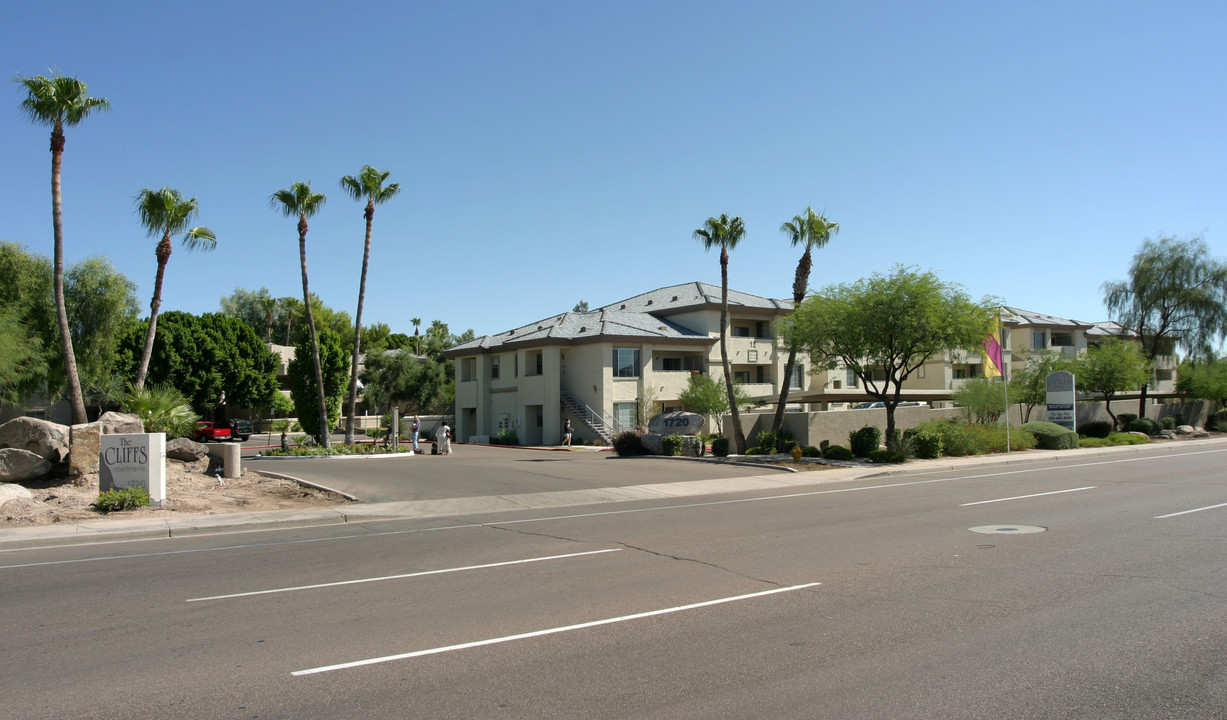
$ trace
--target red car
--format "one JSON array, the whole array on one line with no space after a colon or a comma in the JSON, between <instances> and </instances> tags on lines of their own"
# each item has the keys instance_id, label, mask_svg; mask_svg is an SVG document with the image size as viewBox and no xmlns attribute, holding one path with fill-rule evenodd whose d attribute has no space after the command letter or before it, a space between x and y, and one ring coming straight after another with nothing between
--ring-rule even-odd
<instances>
[{"instance_id":1,"label":"red car","mask_svg":"<svg viewBox=\"0 0 1227 720\"><path fill-rule=\"evenodd\" d=\"M198 421L193 434L192 439L198 442L216 442L227 441L231 439L231 429L223 424L215 424L209 421Z\"/></svg>"}]
</instances>

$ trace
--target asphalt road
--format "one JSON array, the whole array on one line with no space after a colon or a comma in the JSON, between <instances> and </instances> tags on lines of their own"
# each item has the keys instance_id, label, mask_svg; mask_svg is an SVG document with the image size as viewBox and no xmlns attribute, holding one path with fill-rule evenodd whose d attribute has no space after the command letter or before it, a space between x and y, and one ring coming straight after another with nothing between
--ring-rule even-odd
<instances>
[{"instance_id":1,"label":"asphalt road","mask_svg":"<svg viewBox=\"0 0 1227 720\"><path fill-rule=\"evenodd\" d=\"M1213 443L1172 454L1084 458L1051 463L903 475L797 489L784 494L750 493L428 521L402 521L0 553L0 606L7 621L0 637L0 716L18 718L478 718L1227 718L1227 445Z\"/></svg>"}]
</instances>

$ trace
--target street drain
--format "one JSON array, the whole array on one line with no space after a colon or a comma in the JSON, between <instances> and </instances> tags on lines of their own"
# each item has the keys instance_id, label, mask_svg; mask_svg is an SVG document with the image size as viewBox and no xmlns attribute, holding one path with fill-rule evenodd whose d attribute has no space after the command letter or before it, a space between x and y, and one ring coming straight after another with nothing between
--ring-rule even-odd
<instances>
[{"instance_id":1,"label":"street drain","mask_svg":"<svg viewBox=\"0 0 1227 720\"><path fill-rule=\"evenodd\" d=\"M969 528L971 532L983 534L1027 534L1045 532L1047 528L1038 526L1018 525L987 525Z\"/></svg>"}]
</instances>

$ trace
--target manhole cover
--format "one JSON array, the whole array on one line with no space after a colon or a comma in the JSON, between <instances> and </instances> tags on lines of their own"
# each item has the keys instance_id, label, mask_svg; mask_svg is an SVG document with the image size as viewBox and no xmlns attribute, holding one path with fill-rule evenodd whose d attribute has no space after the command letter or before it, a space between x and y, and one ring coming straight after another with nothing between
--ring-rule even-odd
<instances>
[{"instance_id":1,"label":"manhole cover","mask_svg":"<svg viewBox=\"0 0 1227 720\"><path fill-rule=\"evenodd\" d=\"M1043 532L1048 529L1044 527L1023 525L987 525L969 528L971 532L983 534L1026 534Z\"/></svg>"}]
</instances>

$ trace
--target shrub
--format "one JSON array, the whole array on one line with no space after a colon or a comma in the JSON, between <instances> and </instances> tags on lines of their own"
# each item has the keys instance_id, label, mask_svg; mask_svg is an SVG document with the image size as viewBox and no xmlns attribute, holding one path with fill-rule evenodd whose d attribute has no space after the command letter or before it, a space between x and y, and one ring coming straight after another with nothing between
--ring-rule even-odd
<instances>
[{"instance_id":1,"label":"shrub","mask_svg":"<svg viewBox=\"0 0 1227 720\"><path fill-rule=\"evenodd\" d=\"M1144 438L1130 433L1112 433L1105 439L1117 445L1128 445L1145 444L1149 442L1148 438Z\"/></svg>"},{"instance_id":2,"label":"shrub","mask_svg":"<svg viewBox=\"0 0 1227 720\"><path fill-rule=\"evenodd\" d=\"M891 463L902 463L906 462L906 455L901 452L883 449L878 449L869 453L868 458L871 462L884 464Z\"/></svg>"},{"instance_id":3,"label":"shrub","mask_svg":"<svg viewBox=\"0 0 1227 720\"><path fill-rule=\"evenodd\" d=\"M942 433L930 426L926 427L922 425L908 430L903 435L908 442L913 457L921 459L936 459L942 455L943 447Z\"/></svg>"},{"instance_id":4,"label":"shrub","mask_svg":"<svg viewBox=\"0 0 1227 720\"><path fill-rule=\"evenodd\" d=\"M146 433L165 433L168 438L189 437L192 433L199 416L193 412L190 402L185 395L175 388L168 385L154 385L138 390L130 386L120 403L121 410L137 415L141 419Z\"/></svg>"},{"instance_id":5,"label":"shrub","mask_svg":"<svg viewBox=\"0 0 1227 720\"><path fill-rule=\"evenodd\" d=\"M1113 429L1112 423L1108 421L1094 421L1085 423L1078 428L1080 434L1090 438L1107 438Z\"/></svg>"},{"instance_id":6,"label":"shrub","mask_svg":"<svg viewBox=\"0 0 1227 720\"><path fill-rule=\"evenodd\" d=\"M620 433L614 438L613 445L614 450L618 456L622 457L639 456L647 455L648 451L643 446L641 440L643 433L639 430L627 430Z\"/></svg>"},{"instance_id":7,"label":"shrub","mask_svg":"<svg viewBox=\"0 0 1227 720\"><path fill-rule=\"evenodd\" d=\"M774 448L752 447L745 450L745 455L749 456L752 455L758 456L759 455L769 455L774 453Z\"/></svg>"},{"instance_id":8,"label":"shrub","mask_svg":"<svg viewBox=\"0 0 1227 720\"><path fill-rule=\"evenodd\" d=\"M965 418L978 424L989 424L994 422L1006 411L1006 402L1004 384L987 378L980 377L966 380L962 386L952 393L953 400L962 407Z\"/></svg>"},{"instance_id":9,"label":"shrub","mask_svg":"<svg viewBox=\"0 0 1227 720\"><path fill-rule=\"evenodd\" d=\"M1137 418L1126 425L1123 429L1127 432L1141 432L1151 436L1158 435L1160 429L1159 424L1149 418Z\"/></svg>"},{"instance_id":10,"label":"shrub","mask_svg":"<svg viewBox=\"0 0 1227 720\"><path fill-rule=\"evenodd\" d=\"M825 459L839 461L849 461L853 460L855 456L850 449L842 446L834 445L829 445L822 453L822 457Z\"/></svg>"},{"instance_id":11,"label":"shrub","mask_svg":"<svg viewBox=\"0 0 1227 720\"><path fill-rule=\"evenodd\" d=\"M863 458L868 456L870 452L878 449L881 442L882 432L877 426L867 425L860 429L850 433L850 449L854 456Z\"/></svg>"},{"instance_id":12,"label":"shrub","mask_svg":"<svg viewBox=\"0 0 1227 720\"><path fill-rule=\"evenodd\" d=\"M727 457L729 453L729 438L721 436L712 437L711 444L711 448L713 456L718 457Z\"/></svg>"},{"instance_id":13,"label":"shrub","mask_svg":"<svg viewBox=\"0 0 1227 720\"><path fill-rule=\"evenodd\" d=\"M120 489L113 489L100 493L92 508L102 513L130 510L149 505L149 497L145 488L135 487L128 487Z\"/></svg>"},{"instance_id":14,"label":"shrub","mask_svg":"<svg viewBox=\"0 0 1227 720\"><path fill-rule=\"evenodd\" d=\"M819 447L813 446L808 446L803 448L802 453L802 457L813 458L822 458L822 451Z\"/></svg>"},{"instance_id":15,"label":"shrub","mask_svg":"<svg viewBox=\"0 0 1227 720\"><path fill-rule=\"evenodd\" d=\"M1117 416L1118 422L1121 427L1123 427L1127 425L1134 420L1136 420L1138 416L1132 413L1119 413Z\"/></svg>"},{"instance_id":16,"label":"shrub","mask_svg":"<svg viewBox=\"0 0 1227 720\"><path fill-rule=\"evenodd\" d=\"M1165 416L1160 419L1162 429L1167 430L1174 430L1177 425L1177 418L1173 416Z\"/></svg>"},{"instance_id":17,"label":"shrub","mask_svg":"<svg viewBox=\"0 0 1227 720\"><path fill-rule=\"evenodd\" d=\"M1021 426L1021 428L1035 436L1039 449L1068 449L1077 448L1079 441L1078 434L1058 424L1044 421L1032 421Z\"/></svg>"},{"instance_id":18,"label":"shrub","mask_svg":"<svg viewBox=\"0 0 1227 720\"><path fill-rule=\"evenodd\" d=\"M518 435L514 429L504 429L499 431L493 443L497 445L512 446L519 445Z\"/></svg>"},{"instance_id":19,"label":"shrub","mask_svg":"<svg viewBox=\"0 0 1227 720\"><path fill-rule=\"evenodd\" d=\"M772 431L760 431L756 437L756 448L764 449L766 453L759 454L769 454L775 452L779 440L776 433Z\"/></svg>"},{"instance_id":20,"label":"shrub","mask_svg":"<svg viewBox=\"0 0 1227 720\"><path fill-rule=\"evenodd\" d=\"M670 435L662 437L662 445L665 456L673 456L680 455L685 444L685 438L680 435Z\"/></svg>"}]
</instances>

